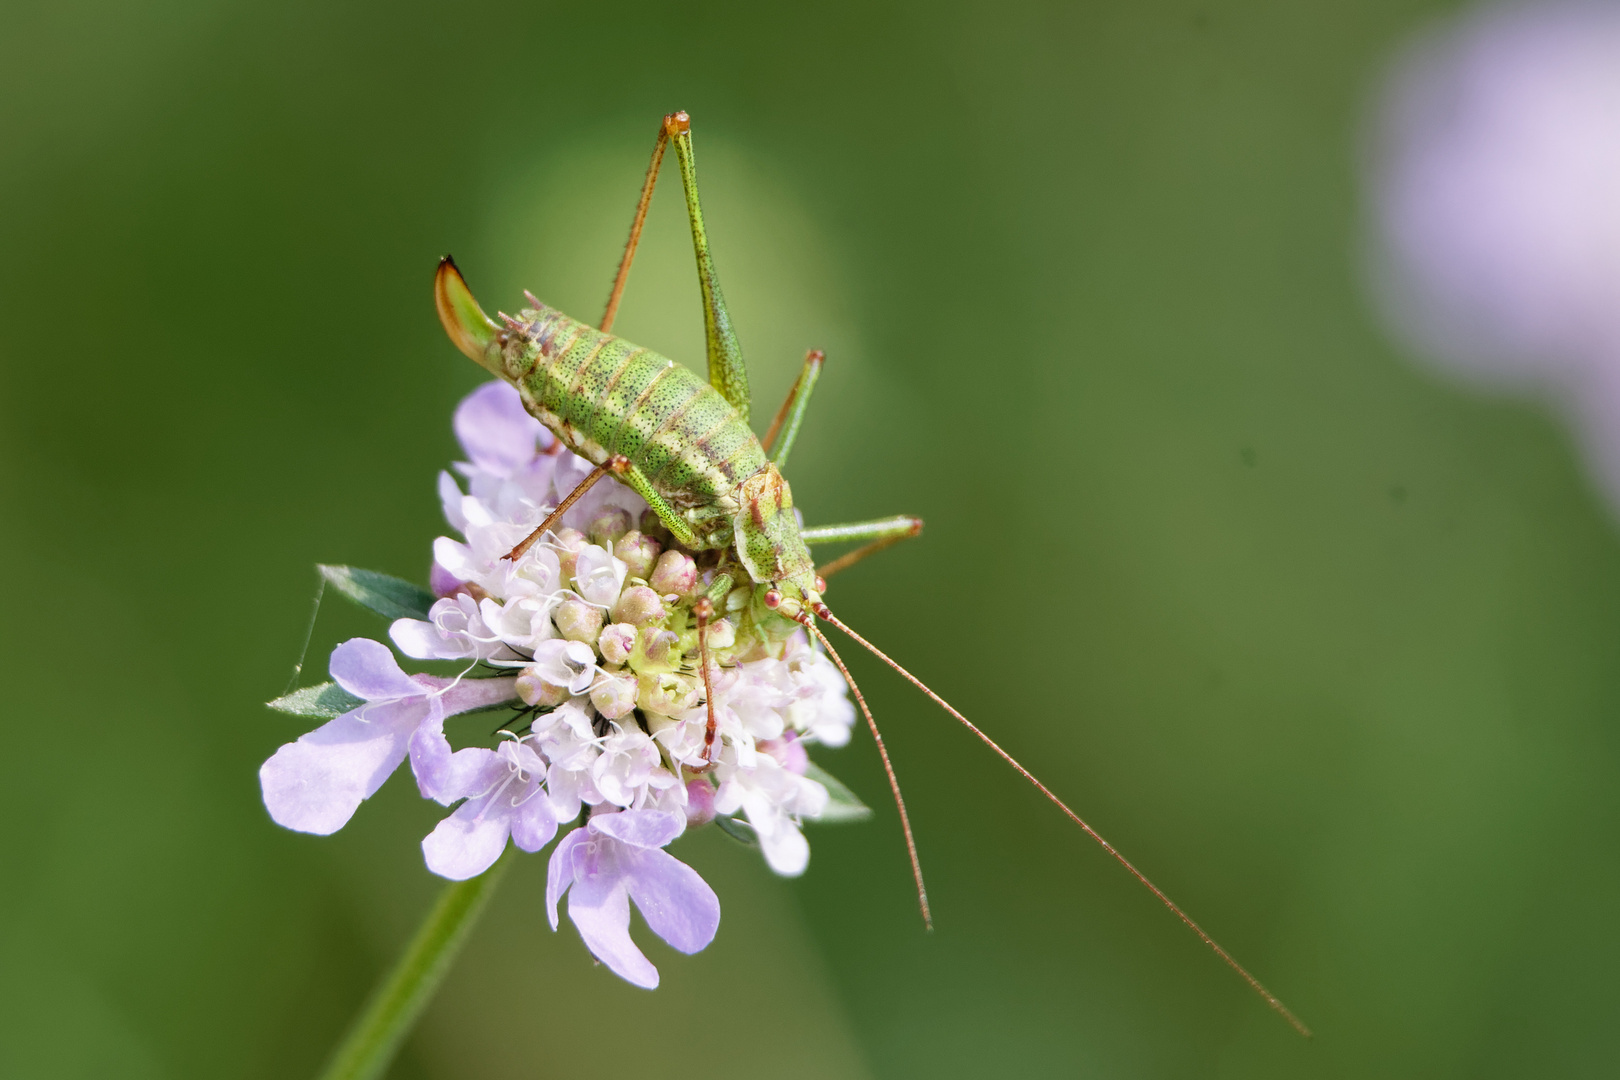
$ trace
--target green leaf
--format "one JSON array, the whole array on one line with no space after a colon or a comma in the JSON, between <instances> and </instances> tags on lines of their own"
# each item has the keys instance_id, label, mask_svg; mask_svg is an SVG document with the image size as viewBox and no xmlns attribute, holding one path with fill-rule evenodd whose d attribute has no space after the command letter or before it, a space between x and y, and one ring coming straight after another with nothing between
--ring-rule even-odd
<instances>
[{"instance_id":1,"label":"green leaf","mask_svg":"<svg viewBox=\"0 0 1620 1080\"><path fill-rule=\"evenodd\" d=\"M821 823L846 823L860 821L870 817L873 812L848 787L814 763L809 762L803 775L822 784L828 790L829 800L821 816L812 820Z\"/></svg>"},{"instance_id":2,"label":"green leaf","mask_svg":"<svg viewBox=\"0 0 1620 1080\"><path fill-rule=\"evenodd\" d=\"M414 584L382 573L345 566L322 565L317 568L324 579L349 599L388 619L411 618L425 620L436 598L429 592Z\"/></svg>"},{"instance_id":3,"label":"green leaf","mask_svg":"<svg viewBox=\"0 0 1620 1080\"><path fill-rule=\"evenodd\" d=\"M323 719L330 719L356 708L364 703L363 699L353 696L332 681L303 688L267 703L268 707L290 715Z\"/></svg>"},{"instance_id":4,"label":"green leaf","mask_svg":"<svg viewBox=\"0 0 1620 1080\"><path fill-rule=\"evenodd\" d=\"M714 823L729 836L747 846L753 847L758 846L757 836L751 825L730 816L720 815L714 818Z\"/></svg>"}]
</instances>

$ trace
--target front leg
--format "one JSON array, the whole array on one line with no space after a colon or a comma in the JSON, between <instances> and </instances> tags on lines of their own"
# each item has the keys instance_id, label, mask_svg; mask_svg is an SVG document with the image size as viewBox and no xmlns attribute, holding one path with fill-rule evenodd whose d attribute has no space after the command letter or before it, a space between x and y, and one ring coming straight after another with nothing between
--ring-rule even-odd
<instances>
[{"instance_id":1,"label":"front leg","mask_svg":"<svg viewBox=\"0 0 1620 1080\"><path fill-rule=\"evenodd\" d=\"M801 372L761 441L766 452L770 454L780 432L782 441L770 458L780 469L784 469L824 361L824 354L819 350L811 350L807 353Z\"/></svg>"}]
</instances>

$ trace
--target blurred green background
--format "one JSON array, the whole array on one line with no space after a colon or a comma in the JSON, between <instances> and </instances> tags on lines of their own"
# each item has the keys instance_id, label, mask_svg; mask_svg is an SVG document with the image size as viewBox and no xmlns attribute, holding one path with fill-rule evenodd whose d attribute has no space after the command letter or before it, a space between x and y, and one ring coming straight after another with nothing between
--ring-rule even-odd
<instances>
[{"instance_id":1,"label":"blurred green background","mask_svg":"<svg viewBox=\"0 0 1620 1080\"><path fill-rule=\"evenodd\" d=\"M1602 1076L1616 1055L1620 735L1620 546L1560 427L1543 409L1442 386L1387 342L1358 282L1357 135L1368 91L1394 44L1445 9L1417 3L753 4L11 3L0 36L0 562L6 569L0 907L0 1076L295 1077L311 1073L436 892L416 846L438 815L399 775L335 838L275 828L258 802L257 765L306 726L259 706L283 690L307 621L315 561L353 563L423 579L440 523L433 474L456 455L449 412L480 375L444 341L428 295L436 257L453 250L486 305L511 309L524 285L583 318L600 311L660 114L690 109L718 264L767 417L811 345L830 357L790 475L812 522L914 511L925 536L835 580L834 606L1005 741L1317 1029L1301 1041L1145 892L962 731L866 658L851 658L884 724L913 812L939 930L921 933L897 824L868 737L820 758L878 809L867 826L813 830L809 875L787 883L713 829L677 845L722 896L720 937L693 959L650 945L665 984L648 995L593 967L576 934L544 927L542 858L522 859L392 1074L397 1077ZM664 185L617 330L690 364L701 359L700 309L676 187ZM332 602L321 611L304 680L320 679L332 644L383 625Z\"/></svg>"}]
</instances>

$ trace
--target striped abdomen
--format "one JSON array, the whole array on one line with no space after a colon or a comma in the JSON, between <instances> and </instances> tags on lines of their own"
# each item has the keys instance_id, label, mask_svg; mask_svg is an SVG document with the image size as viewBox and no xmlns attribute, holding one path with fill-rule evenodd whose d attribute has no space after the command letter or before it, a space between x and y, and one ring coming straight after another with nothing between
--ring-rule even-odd
<instances>
[{"instance_id":1,"label":"striped abdomen","mask_svg":"<svg viewBox=\"0 0 1620 1080\"><path fill-rule=\"evenodd\" d=\"M696 373L658 354L578 322L547 306L524 310L504 352L511 377L530 411L570 448L598 465L617 453L629 459L674 506L693 511L700 532L708 507L728 518L737 512L737 487L767 466L767 458L752 430L726 400Z\"/></svg>"}]
</instances>

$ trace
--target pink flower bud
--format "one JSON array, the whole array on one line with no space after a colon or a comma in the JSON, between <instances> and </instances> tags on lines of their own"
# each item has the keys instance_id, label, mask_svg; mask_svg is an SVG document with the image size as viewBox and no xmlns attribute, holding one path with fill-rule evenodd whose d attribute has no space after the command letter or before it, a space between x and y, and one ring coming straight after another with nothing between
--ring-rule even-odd
<instances>
[{"instance_id":1,"label":"pink flower bud","mask_svg":"<svg viewBox=\"0 0 1620 1080\"><path fill-rule=\"evenodd\" d=\"M679 551L666 551L658 560L649 580L652 589L660 595L690 596L696 591L698 578L696 565L692 558Z\"/></svg>"},{"instance_id":2,"label":"pink flower bud","mask_svg":"<svg viewBox=\"0 0 1620 1080\"><path fill-rule=\"evenodd\" d=\"M662 545L659 541L633 529L614 543L613 554L626 563L628 576L645 580L649 577L658 561Z\"/></svg>"},{"instance_id":3,"label":"pink flower bud","mask_svg":"<svg viewBox=\"0 0 1620 1080\"><path fill-rule=\"evenodd\" d=\"M650 666L672 669L678 666L682 655L679 636L670 631L649 626L641 631L642 652Z\"/></svg>"},{"instance_id":4,"label":"pink flower bud","mask_svg":"<svg viewBox=\"0 0 1620 1080\"><path fill-rule=\"evenodd\" d=\"M637 636L636 627L626 623L616 623L606 627L601 633L597 643L598 649L606 662L610 664L623 664L634 650Z\"/></svg>"},{"instance_id":5,"label":"pink flower bud","mask_svg":"<svg viewBox=\"0 0 1620 1080\"><path fill-rule=\"evenodd\" d=\"M629 511L615 507L607 507L592 518L587 526L586 534L590 542L606 548L629 532L632 524L632 518Z\"/></svg>"},{"instance_id":6,"label":"pink flower bud","mask_svg":"<svg viewBox=\"0 0 1620 1080\"><path fill-rule=\"evenodd\" d=\"M699 827L712 821L715 816L714 804L715 798L715 789L706 778L701 777L688 781L686 786L688 799L686 811L688 827Z\"/></svg>"},{"instance_id":7,"label":"pink flower bud","mask_svg":"<svg viewBox=\"0 0 1620 1080\"><path fill-rule=\"evenodd\" d=\"M614 622L629 623L639 627L662 620L666 614L660 596L652 589L646 586L635 586L623 591L613 611Z\"/></svg>"},{"instance_id":8,"label":"pink flower bud","mask_svg":"<svg viewBox=\"0 0 1620 1080\"><path fill-rule=\"evenodd\" d=\"M515 681L515 689L521 699L529 706L554 707L563 703L569 696L567 688L549 683L540 678L533 667L525 668Z\"/></svg>"},{"instance_id":9,"label":"pink flower bud","mask_svg":"<svg viewBox=\"0 0 1620 1080\"><path fill-rule=\"evenodd\" d=\"M605 618L601 609L577 598L569 598L560 603L553 614L553 620L564 638L589 644L596 642L602 630Z\"/></svg>"},{"instance_id":10,"label":"pink flower bud","mask_svg":"<svg viewBox=\"0 0 1620 1080\"><path fill-rule=\"evenodd\" d=\"M586 542L584 535L575 529L566 527L556 531L555 535L560 566L562 573L562 580L567 581L574 578L577 567L577 560L580 549L584 547Z\"/></svg>"},{"instance_id":11,"label":"pink flower bud","mask_svg":"<svg viewBox=\"0 0 1620 1080\"><path fill-rule=\"evenodd\" d=\"M598 712L606 719L615 720L627 715L635 708L639 690L639 681L633 673L608 673L598 678L589 695L591 702Z\"/></svg>"},{"instance_id":12,"label":"pink flower bud","mask_svg":"<svg viewBox=\"0 0 1620 1080\"><path fill-rule=\"evenodd\" d=\"M718 649L730 649L735 643L735 628L729 619L720 619L709 623L707 632L708 646L711 650Z\"/></svg>"}]
</instances>

